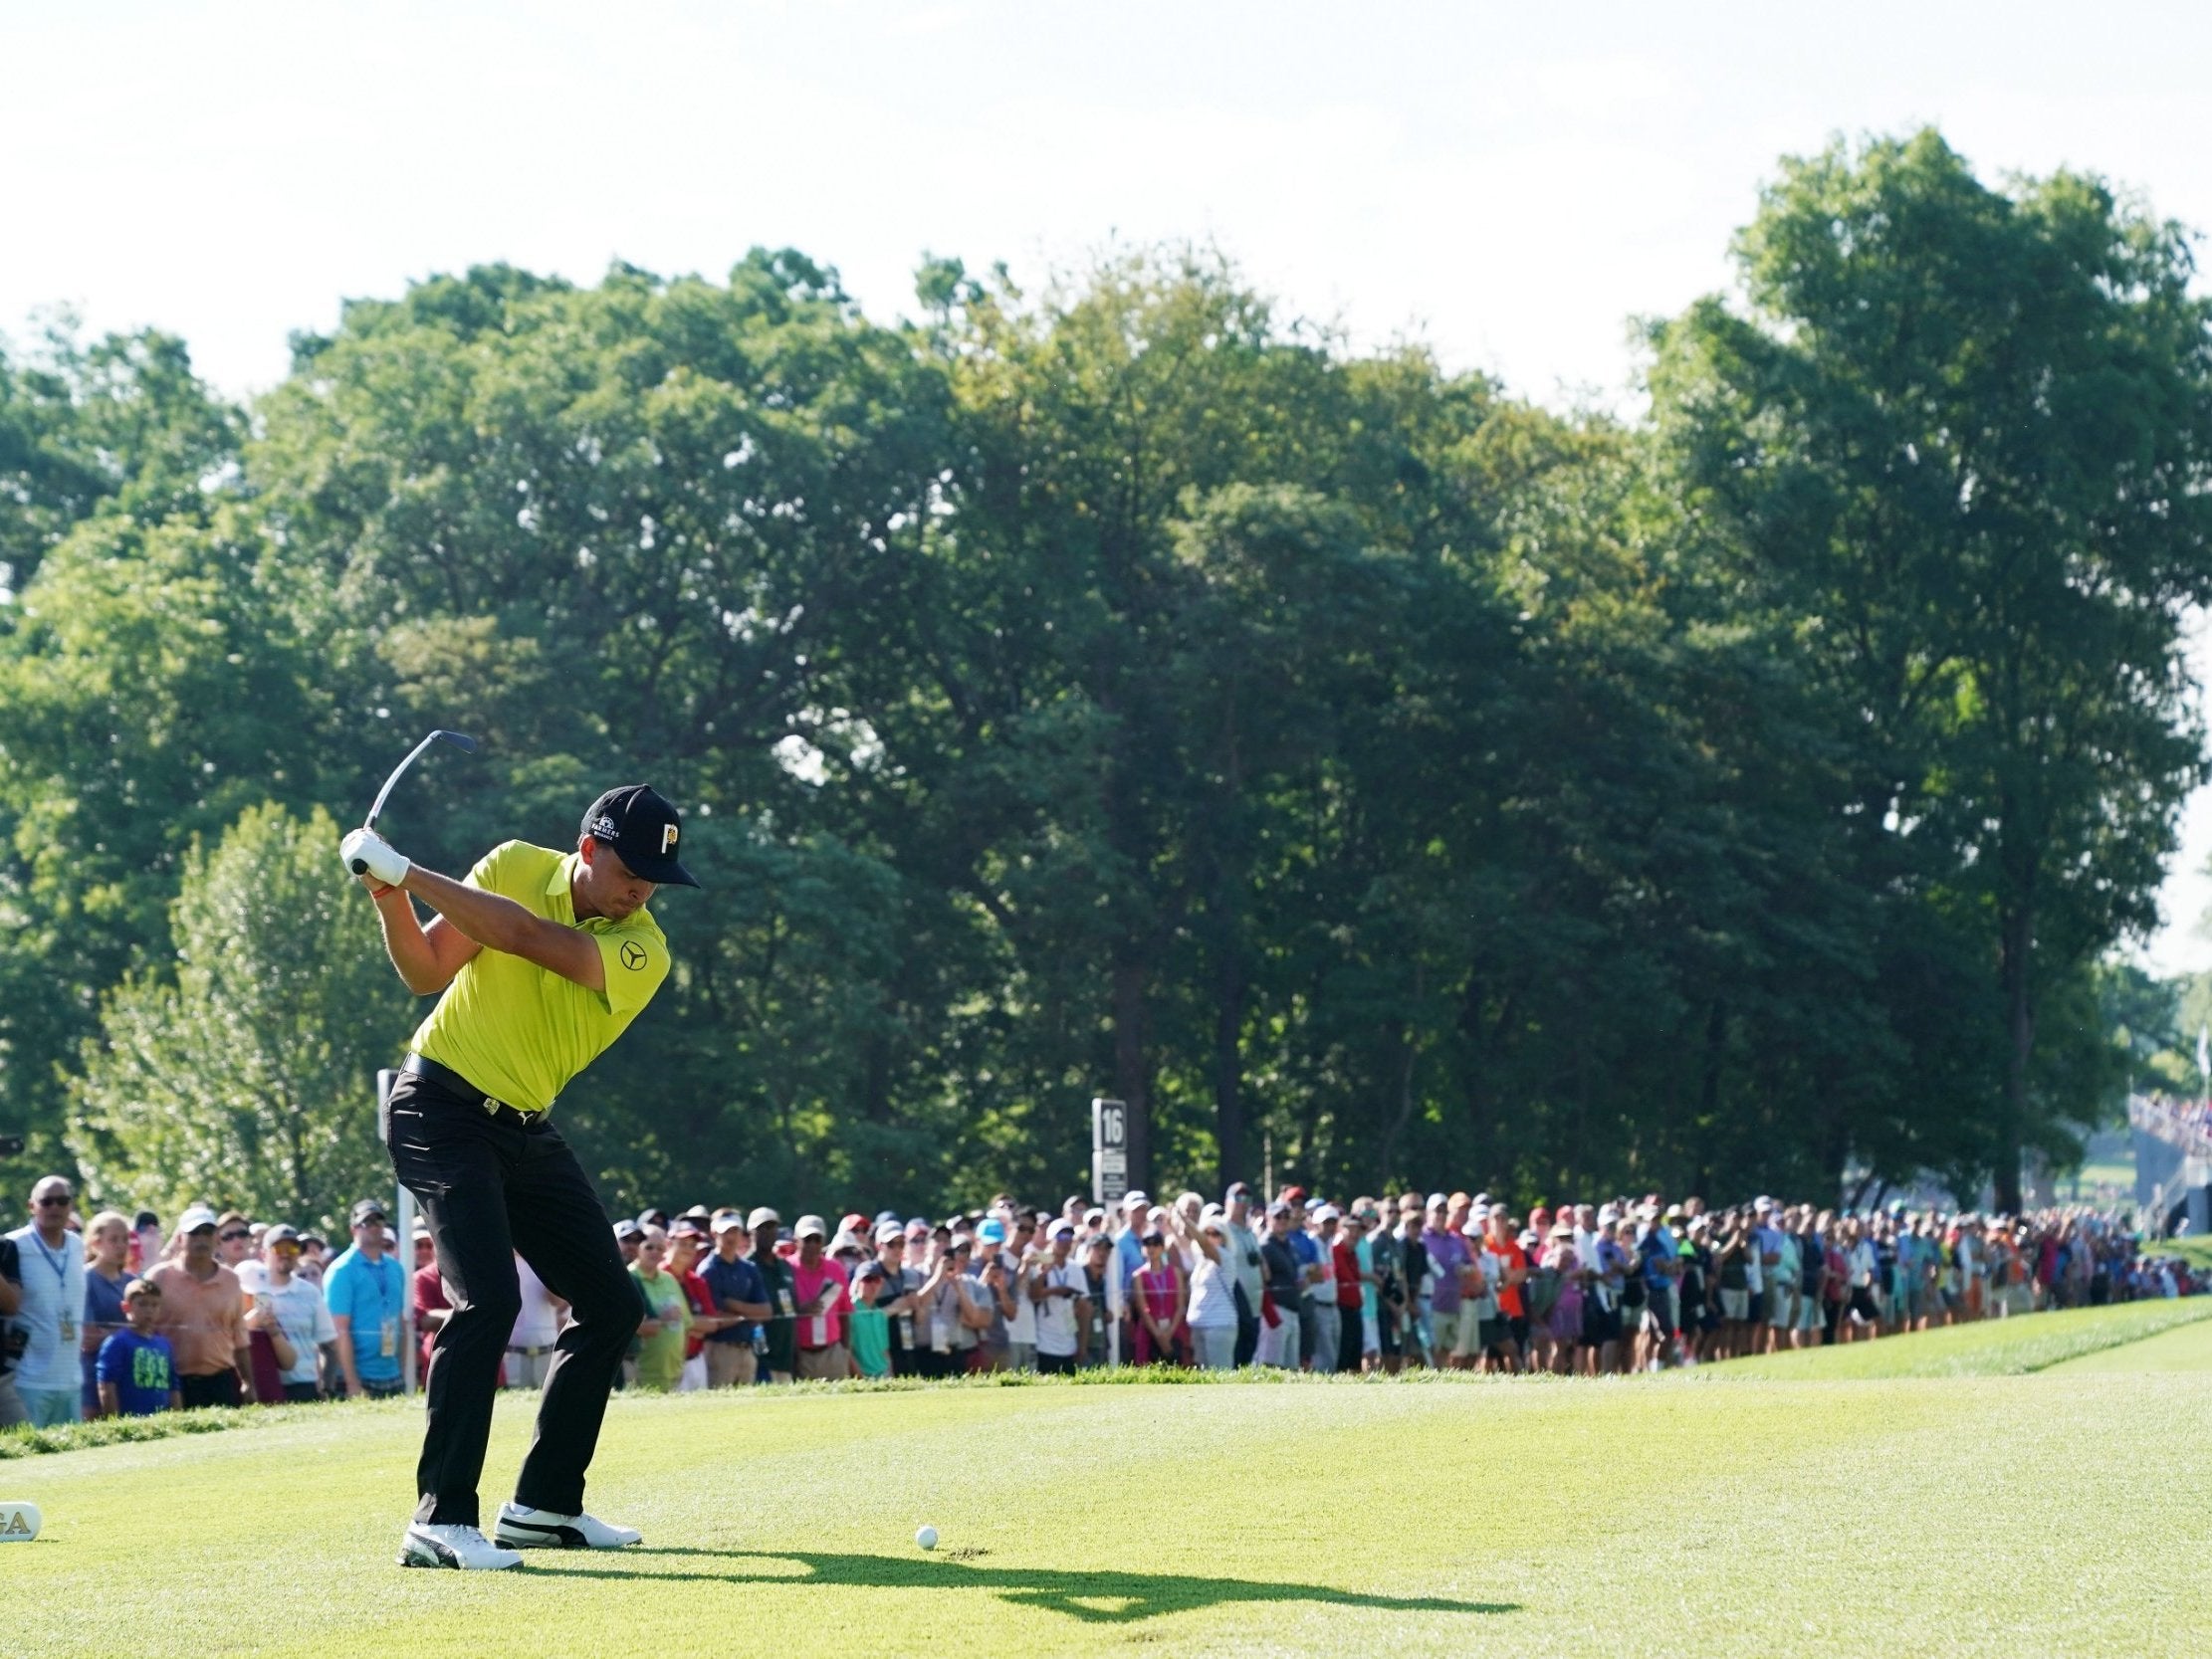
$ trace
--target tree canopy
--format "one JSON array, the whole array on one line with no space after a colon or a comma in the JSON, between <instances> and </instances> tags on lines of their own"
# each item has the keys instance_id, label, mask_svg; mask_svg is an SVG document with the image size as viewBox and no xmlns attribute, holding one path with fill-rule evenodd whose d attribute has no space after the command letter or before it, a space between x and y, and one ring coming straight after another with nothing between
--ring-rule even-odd
<instances>
[{"instance_id":1,"label":"tree canopy","mask_svg":"<svg viewBox=\"0 0 2212 1659\"><path fill-rule=\"evenodd\" d=\"M1479 1180L1530 1198L1599 1185L1833 1190L1845 1177L2017 1181L2106 1112L2129 1063L2106 1027L2160 1005L2099 964L2148 925L2180 798L2205 775L2180 627L2212 594L2212 334L2183 234L2093 177L1986 183L1932 132L1786 161L1736 245L1741 288L1652 326L1648 420L1550 412L1411 346L1366 350L1282 312L1220 258L1175 249L1115 258L1037 293L946 258L924 262L912 320L872 319L803 254L755 250L720 282L615 267L591 288L490 266L349 306L247 417L196 381L176 340L55 336L0 369L0 1125L76 1154L103 1195L202 1195L327 1215L373 1166L365 1075L400 1052L412 1022L327 846L422 728L476 731L482 754L428 760L386 815L404 851L452 871L510 835L565 846L597 788L646 778L682 805L700 890L656 901L677 964L662 997L561 1102L562 1123L615 1201L703 1189L809 1205L862 1191L901 1206L1082 1184L1092 1094L1127 1100L1141 1180L1296 1174L1330 1186Z\"/></svg>"}]
</instances>

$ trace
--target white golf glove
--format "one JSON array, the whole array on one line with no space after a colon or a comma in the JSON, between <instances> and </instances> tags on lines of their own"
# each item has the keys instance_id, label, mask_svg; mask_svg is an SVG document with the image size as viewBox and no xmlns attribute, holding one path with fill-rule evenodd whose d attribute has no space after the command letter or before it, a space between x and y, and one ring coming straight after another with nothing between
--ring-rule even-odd
<instances>
[{"instance_id":1,"label":"white golf glove","mask_svg":"<svg viewBox=\"0 0 2212 1659\"><path fill-rule=\"evenodd\" d=\"M353 829L341 839L339 851L344 868L351 875L365 875L387 886L398 886L404 881L411 868L411 861L396 852L381 836L369 829Z\"/></svg>"}]
</instances>

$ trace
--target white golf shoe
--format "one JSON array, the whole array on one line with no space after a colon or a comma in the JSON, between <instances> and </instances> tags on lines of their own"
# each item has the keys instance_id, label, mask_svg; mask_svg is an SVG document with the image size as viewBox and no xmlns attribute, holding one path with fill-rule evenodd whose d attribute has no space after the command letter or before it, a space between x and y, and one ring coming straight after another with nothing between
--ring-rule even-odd
<instances>
[{"instance_id":1,"label":"white golf shoe","mask_svg":"<svg viewBox=\"0 0 2212 1659\"><path fill-rule=\"evenodd\" d=\"M515 1550L499 1548L485 1539L478 1527L462 1525L416 1523L408 1525L398 1564L410 1567L443 1567L470 1570L514 1568L522 1563L522 1557Z\"/></svg>"},{"instance_id":2,"label":"white golf shoe","mask_svg":"<svg viewBox=\"0 0 2212 1659\"><path fill-rule=\"evenodd\" d=\"M543 1549L573 1549L612 1550L638 1545L642 1535L636 1530L612 1526L583 1513L570 1515L539 1510L511 1502L503 1505L494 1531L497 1544L510 1550Z\"/></svg>"}]
</instances>

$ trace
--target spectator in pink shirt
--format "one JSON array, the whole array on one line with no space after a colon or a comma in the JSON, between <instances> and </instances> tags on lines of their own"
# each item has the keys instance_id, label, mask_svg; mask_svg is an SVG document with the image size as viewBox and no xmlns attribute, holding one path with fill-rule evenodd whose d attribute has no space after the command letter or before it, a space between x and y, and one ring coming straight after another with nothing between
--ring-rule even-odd
<instances>
[{"instance_id":1,"label":"spectator in pink shirt","mask_svg":"<svg viewBox=\"0 0 2212 1659\"><path fill-rule=\"evenodd\" d=\"M837 1380L850 1374L848 1351L843 1339L843 1317L851 1308L844 1270L825 1253L827 1227L820 1215L801 1215L793 1229L797 1253L790 1265L797 1318L795 1375L799 1380Z\"/></svg>"}]
</instances>

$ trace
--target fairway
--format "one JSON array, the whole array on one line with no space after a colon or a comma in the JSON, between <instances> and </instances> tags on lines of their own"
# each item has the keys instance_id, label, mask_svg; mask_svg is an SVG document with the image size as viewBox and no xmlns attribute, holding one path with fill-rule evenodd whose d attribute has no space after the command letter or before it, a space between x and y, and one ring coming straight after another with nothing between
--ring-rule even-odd
<instances>
[{"instance_id":1,"label":"fairway","mask_svg":"<svg viewBox=\"0 0 2212 1659\"><path fill-rule=\"evenodd\" d=\"M2097 1351L2054 1365L2048 1374L2136 1372L2149 1371L2212 1372L2212 1322L2196 1322L2141 1341Z\"/></svg>"},{"instance_id":2,"label":"fairway","mask_svg":"<svg viewBox=\"0 0 2212 1659\"><path fill-rule=\"evenodd\" d=\"M344 1406L266 1426L0 1463L0 1495L44 1507L47 1535L0 1556L10 1598L5 1652L32 1654L624 1654L702 1651L703 1629L741 1630L746 1652L1249 1652L1253 1653L1989 1654L2188 1651L2212 1613L2197 1559L2212 1539L2195 1494L2212 1481L2212 1373L2045 1374L1983 1378L1313 1381L1275 1385L956 1387L853 1395L820 1391L617 1400L608 1420L593 1508L645 1528L647 1548L612 1556L546 1555L507 1575L401 1571L391 1561L409 1499L418 1417L407 1405ZM506 1401L485 1490L496 1500L519 1455L528 1402ZM924 1522L944 1537L935 1555L912 1545Z\"/></svg>"}]
</instances>

